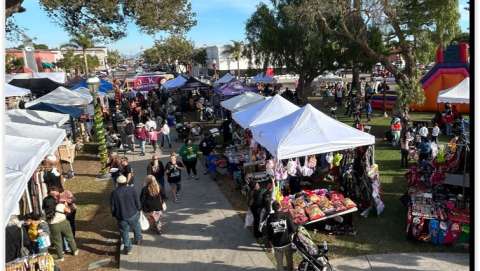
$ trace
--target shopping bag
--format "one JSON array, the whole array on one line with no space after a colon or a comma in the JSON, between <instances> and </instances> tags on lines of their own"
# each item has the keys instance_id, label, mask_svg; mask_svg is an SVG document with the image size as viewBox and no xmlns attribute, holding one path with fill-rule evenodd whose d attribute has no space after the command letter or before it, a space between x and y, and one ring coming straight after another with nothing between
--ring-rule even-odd
<instances>
[{"instance_id":1,"label":"shopping bag","mask_svg":"<svg viewBox=\"0 0 480 271\"><path fill-rule=\"evenodd\" d=\"M249 210L246 215L245 219L245 223L244 227L246 228L252 226L253 226L254 217L253 216L252 212Z\"/></svg>"},{"instance_id":2,"label":"shopping bag","mask_svg":"<svg viewBox=\"0 0 480 271\"><path fill-rule=\"evenodd\" d=\"M148 230L150 226L149 222L147 218L143 212L141 212L140 215L139 221L141 228L142 231L144 231Z\"/></svg>"},{"instance_id":3,"label":"shopping bag","mask_svg":"<svg viewBox=\"0 0 480 271\"><path fill-rule=\"evenodd\" d=\"M162 211L166 212L165 211L167 210L167 206L165 202L163 202L162 205Z\"/></svg>"}]
</instances>

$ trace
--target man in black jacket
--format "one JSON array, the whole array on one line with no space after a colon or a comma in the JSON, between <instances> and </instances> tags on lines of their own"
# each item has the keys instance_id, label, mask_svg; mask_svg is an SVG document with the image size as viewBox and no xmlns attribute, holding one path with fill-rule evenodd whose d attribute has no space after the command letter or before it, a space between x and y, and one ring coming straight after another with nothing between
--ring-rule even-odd
<instances>
[{"instance_id":1,"label":"man in black jacket","mask_svg":"<svg viewBox=\"0 0 480 271\"><path fill-rule=\"evenodd\" d=\"M206 133L205 134L203 140L200 142L199 147L200 151L202 152L204 164L205 166L205 170L204 174L206 175L208 172L207 158L210 154L215 148L216 144L215 140L212 134L208 132Z\"/></svg>"},{"instance_id":2,"label":"man in black jacket","mask_svg":"<svg viewBox=\"0 0 480 271\"><path fill-rule=\"evenodd\" d=\"M132 246L129 236L130 227L133 228L135 244L140 245L142 239L140 223L139 222L141 206L140 202L134 187L128 186L126 177L122 175L117 178L118 187L112 192L110 201L112 214L117 220L124 247L124 251L127 255L131 254Z\"/></svg>"},{"instance_id":3,"label":"man in black jacket","mask_svg":"<svg viewBox=\"0 0 480 271\"><path fill-rule=\"evenodd\" d=\"M268 241L273 248L275 256L277 263L277 270L283 270L283 258L286 257L287 265L287 271L293 271L293 251L291 245L291 236L295 231L296 227L288 214L280 212L280 204L276 201L271 205L275 213L268 217L266 225L267 229L267 235Z\"/></svg>"}]
</instances>

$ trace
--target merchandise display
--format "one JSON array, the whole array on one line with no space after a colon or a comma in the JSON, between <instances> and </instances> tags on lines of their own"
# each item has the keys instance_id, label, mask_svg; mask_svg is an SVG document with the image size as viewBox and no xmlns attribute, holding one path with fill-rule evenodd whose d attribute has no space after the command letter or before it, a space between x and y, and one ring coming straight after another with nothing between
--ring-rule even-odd
<instances>
[{"instance_id":1,"label":"merchandise display","mask_svg":"<svg viewBox=\"0 0 480 271\"><path fill-rule=\"evenodd\" d=\"M318 189L314 190L304 190L301 192L294 195L285 196L280 202L282 210L289 213L295 223L300 225L313 223L338 216L357 211L356 204L350 199L345 197L342 193L334 191L329 191L326 189Z\"/></svg>"},{"instance_id":2,"label":"merchandise display","mask_svg":"<svg viewBox=\"0 0 480 271\"><path fill-rule=\"evenodd\" d=\"M470 167L468 158L470 154L468 144L456 142L452 142L446 147L441 147L439 152L433 160L425 159L412 166L405 175L408 185L408 204L406 233L408 237L417 240L431 243L437 245L450 245L464 243L469 243L470 213L469 214L470 200L466 195L468 195L467 186L465 180L468 179L468 168ZM449 182L449 176L460 176L463 181Z\"/></svg>"}]
</instances>

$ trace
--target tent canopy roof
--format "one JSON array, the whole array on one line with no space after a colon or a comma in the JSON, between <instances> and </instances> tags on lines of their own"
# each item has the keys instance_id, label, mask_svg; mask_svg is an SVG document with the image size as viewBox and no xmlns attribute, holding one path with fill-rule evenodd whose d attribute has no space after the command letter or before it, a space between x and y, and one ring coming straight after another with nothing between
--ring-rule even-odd
<instances>
[{"instance_id":1,"label":"tent canopy roof","mask_svg":"<svg viewBox=\"0 0 480 271\"><path fill-rule=\"evenodd\" d=\"M437 98L437 103L446 103L469 104L470 96L470 79L468 76L457 85L448 89L444 90L440 92Z\"/></svg>"},{"instance_id":2,"label":"tent canopy roof","mask_svg":"<svg viewBox=\"0 0 480 271\"><path fill-rule=\"evenodd\" d=\"M269 84L274 83L274 78L270 76L266 75L263 74L265 73L260 73L253 77L252 80L255 83L264 83Z\"/></svg>"},{"instance_id":3,"label":"tent canopy roof","mask_svg":"<svg viewBox=\"0 0 480 271\"><path fill-rule=\"evenodd\" d=\"M221 106L230 111L235 112L240 110L244 107L253 103L259 102L266 99L265 97L259 94L252 92L246 92L242 94L221 102Z\"/></svg>"},{"instance_id":4,"label":"tent canopy roof","mask_svg":"<svg viewBox=\"0 0 480 271\"><path fill-rule=\"evenodd\" d=\"M6 224L10 217L18 208L18 203L26 188L29 180L40 163L48 153L50 146L49 142L45 140L20 137L17 136L5 135L5 143L4 148L5 158L5 169L6 173L5 180L6 185L3 199L4 205L3 218L6 226Z\"/></svg>"},{"instance_id":5,"label":"tent canopy roof","mask_svg":"<svg viewBox=\"0 0 480 271\"><path fill-rule=\"evenodd\" d=\"M63 86L61 84L52 80L48 78L32 78L28 79L14 79L9 82L9 84L19 87L28 89L31 91L32 95L36 97L40 97L56 89L61 86Z\"/></svg>"},{"instance_id":6,"label":"tent canopy roof","mask_svg":"<svg viewBox=\"0 0 480 271\"><path fill-rule=\"evenodd\" d=\"M187 80L184 76L180 75L175 78L167 81L162 84L164 85L162 85L165 89L170 90L178 88L184 85L186 85L185 84Z\"/></svg>"},{"instance_id":7,"label":"tent canopy roof","mask_svg":"<svg viewBox=\"0 0 480 271\"><path fill-rule=\"evenodd\" d=\"M78 118L82 115L82 110L78 108L71 106L65 106L41 102L29 107L28 108L28 109L42 111L54 112L56 113L67 114L74 118Z\"/></svg>"},{"instance_id":8,"label":"tent canopy roof","mask_svg":"<svg viewBox=\"0 0 480 271\"><path fill-rule=\"evenodd\" d=\"M371 145L375 143L375 137L347 125L329 117L309 104L292 113L282 118L252 127L253 138L261 145L267 149L272 155L278 159L285 159L348 149L367 145Z\"/></svg>"},{"instance_id":9,"label":"tent canopy roof","mask_svg":"<svg viewBox=\"0 0 480 271\"><path fill-rule=\"evenodd\" d=\"M210 85L206 84L207 83L202 82L196 78L192 76L184 83L184 85L180 87L178 87L182 90L195 90L197 89L202 90L206 90L210 89Z\"/></svg>"},{"instance_id":10,"label":"tent canopy roof","mask_svg":"<svg viewBox=\"0 0 480 271\"><path fill-rule=\"evenodd\" d=\"M299 107L277 94L273 98L264 100L254 104L241 111L235 112L232 116L235 121L243 128L251 128L251 127L276 120L292 113L298 110Z\"/></svg>"},{"instance_id":11,"label":"tent canopy roof","mask_svg":"<svg viewBox=\"0 0 480 271\"><path fill-rule=\"evenodd\" d=\"M54 126L59 127L66 123L69 119L69 115L67 114L56 113L44 111L40 111L24 109L14 109L6 111L6 115L7 121L18 123L38 125L39 126Z\"/></svg>"},{"instance_id":12,"label":"tent canopy roof","mask_svg":"<svg viewBox=\"0 0 480 271\"><path fill-rule=\"evenodd\" d=\"M5 130L7 135L16 136L35 139L46 140L49 142L49 153L54 153L61 144L66 137L66 133L64 129L42 126L27 124L9 122L5 124ZM33 134L32 131L36 131Z\"/></svg>"},{"instance_id":13,"label":"tent canopy roof","mask_svg":"<svg viewBox=\"0 0 480 271\"><path fill-rule=\"evenodd\" d=\"M19 87L5 83L5 87L4 91L5 97L24 96L29 94L32 92L28 89Z\"/></svg>"},{"instance_id":14,"label":"tent canopy roof","mask_svg":"<svg viewBox=\"0 0 480 271\"><path fill-rule=\"evenodd\" d=\"M66 73L64 72L32 72L30 73L6 74L6 82L9 82L14 79L29 79L33 78L38 79L47 78L51 80L60 84L64 84L66 80ZM51 63L47 63L45 64L49 64Z\"/></svg>"},{"instance_id":15,"label":"tent canopy roof","mask_svg":"<svg viewBox=\"0 0 480 271\"><path fill-rule=\"evenodd\" d=\"M241 82L239 81L234 81L225 84L215 89L215 93L225 96L233 96L241 94L247 91L252 91L254 92L258 90L254 87L250 87L246 86Z\"/></svg>"},{"instance_id":16,"label":"tent canopy roof","mask_svg":"<svg viewBox=\"0 0 480 271\"><path fill-rule=\"evenodd\" d=\"M51 92L33 101L27 103L25 107L31 107L31 106L41 102L54 104L66 106L81 106L90 104L93 100L92 96L87 97L77 92L75 92L63 87L59 87Z\"/></svg>"},{"instance_id":17,"label":"tent canopy roof","mask_svg":"<svg viewBox=\"0 0 480 271\"><path fill-rule=\"evenodd\" d=\"M216 85L219 84L225 84L230 82L234 80L235 80L235 76L231 75L230 73L226 73L226 74L216 81L215 82L214 84Z\"/></svg>"}]
</instances>

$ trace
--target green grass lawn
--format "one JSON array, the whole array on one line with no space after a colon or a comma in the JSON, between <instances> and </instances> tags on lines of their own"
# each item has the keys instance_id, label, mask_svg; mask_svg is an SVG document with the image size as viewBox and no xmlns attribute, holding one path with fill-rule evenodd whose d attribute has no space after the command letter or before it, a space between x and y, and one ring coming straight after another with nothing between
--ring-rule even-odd
<instances>
[{"instance_id":1,"label":"green grass lawn","mask_svg":"<svg viewBox=\"0 0 480 271\"><path fill-rule=\"evenodd\" d=\"M428 243L413 242L406 239L405 229L406 223L406 209L402 204L399 199L406 191L406 181L404 177L405 169L400 168L400 151L383 141L384 132L388 129L391 117L385 118L381 112L375 112L374 116L369 124L372 126L372 134L376 135L375 160L379 167L383 193L383 200L385 204L385 210L379 217L372 211L367 219L358 215L358 213L354 215L354 224L357 230L357 236L332 236L319 233L313 233L314 238L320 243L324 240L328 241L330 248L330 253L333 258L370 254L401 252L468 252L463 247L457 247L435 246ZM432 118L433 113L412 113L410 117L414 120L428 120ZM337 114L339 120L352 126L353 120L345 116L342 111ZM445 142L446 138L439 138Z\"/></svg>"}]
</instances>

